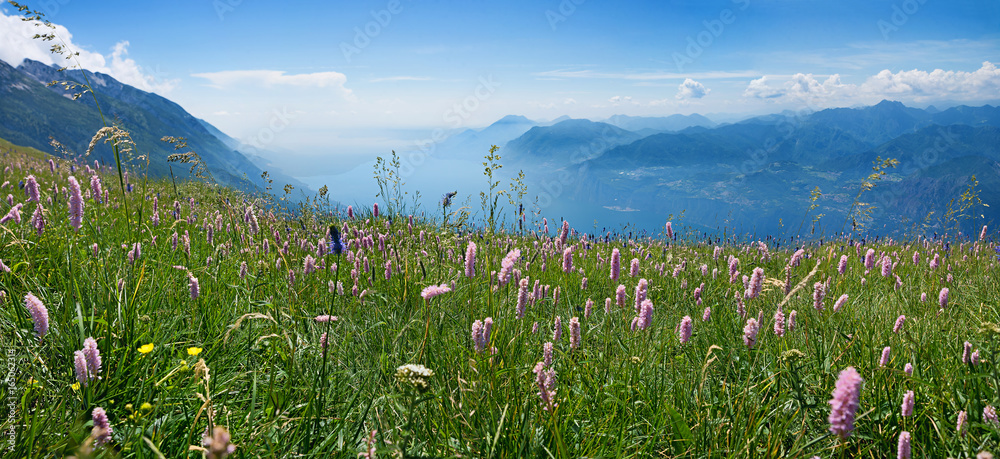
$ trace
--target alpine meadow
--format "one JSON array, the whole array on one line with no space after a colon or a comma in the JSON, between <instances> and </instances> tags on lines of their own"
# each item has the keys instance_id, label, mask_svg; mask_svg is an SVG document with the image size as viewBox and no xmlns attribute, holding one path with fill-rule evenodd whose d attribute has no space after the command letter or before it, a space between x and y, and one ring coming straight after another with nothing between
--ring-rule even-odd
<instances>
[{"instance_id":1,"label":"alpine meadow","mask_svg":"<svg viewBox=\"0 0 1000 459\"><path fill-rule=\"evenodd\" d=\"M262 46L251 70L220 70L190 43L244 36L238 24L260 13L252 2L218 0L201 5L218 30L174 39L191 57L173 76L153 76L120 46L109 58L72 42L101 41L115 21L72 1L44 2L40 10L12 1L0 8L3 29L36 31L0 46L45 52L0 57L0 323L3 366L0 457L21 458L464 457L469 458L992 458L1000 446L1000 108L989 104L1000 97L996 30L979 38L913 40L910 57L946 46L983 54L966 70L904 71L881 53L933 18L933 2L886 2L867 26L878 44L845 44L865 57L844 65L844 75L711 68L721 54L736 60L745 27L805 8L755 0L723 1L703 9L672 1L690 27L656 58L660 71L641 70L619 46L605 31L597 44L575 28L606 20L639 41L652 25L618 21L668 13L638 1L630 14L582 0L504 6L532 13L538 47L554 46L564 32L630 74L583 64L542 71L529 48L512 61L496 53L497 68L524 65L531 79L566 86L565 92L524 88L508 73L439 78L416 61L448 53L422 41L436 32L418 28L420 2L368 2L327 46L345 71L268 70L281 48ZM374 155L318 154L305 143L334 124L341 143L371 141ZM489 15L508 18L496 5L456 5L436 8L466 34ZM411 109L416 120L441 115L444 127L427 134L408 124L391 134L349 123L399 121ZM386 88L384 105L359 87L428 84L410 100ZM402 73L382 73L380 51L408 40L417 48L392 57ZM494 50L492 21L468 47ZM123 23L121 33L144 47L143 26ZM108 27L66 30L73 14ZM589 100L593 80L621 91ZM200 108L191 111L161 95L170 89ZM252 112L260 127L230 138L246 121ZM322 113L290 101L322 99ZM1000 25L1000 10L984 8L983 19ZM446 93L447 105L412 108ZM265 82L248 93L235 88L253 78ZM550 57L557 68L583 54ZM539 100L517 106L518 90ZM466 47L455 31L447 47ZM642 94L670 88L667 99ZM164 6L164 22L180 13ZM973 62L964 54L944 63Z\"/></svg>"}]
</instances>

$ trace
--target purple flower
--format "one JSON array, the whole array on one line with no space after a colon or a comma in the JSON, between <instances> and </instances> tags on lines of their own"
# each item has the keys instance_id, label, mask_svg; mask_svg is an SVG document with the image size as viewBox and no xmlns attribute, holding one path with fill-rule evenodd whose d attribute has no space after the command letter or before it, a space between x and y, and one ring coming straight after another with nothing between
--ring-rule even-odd
<instances>
[{"instance_id":1,"label":"purple flower","mask_svg":"<svg viewBox=\"0 0 1000 459\"><path fill-rule=\"evenodd\" d=\"M881 267L881 273L883 277L889 277L892 273L892 260L888 255L884 255L880 261Z\"/></svg>"},{"instance_id":2,"label":"purple flower","mask_svg":"<svg viewBox=\"0 0 1000 459\"><path fill-rule=\"evenodd\" d=\"M764 272L762 268L756 266L753 270L744 296L748 299L756 298L761 293L764 276Z\"/></svg>"},{"instance_id":3,"label":"purple flower","mask_svg":"<svg viewBox=\"0 0 1000 459\"><path fill-rule=\"evenodd\" d=\"M874 261L875 253L874 249L869 248L866 253L864 257L864 265L867 272L874 268L875 260Z\"/></svg>"},{"instance_id":4,"label":"purple flower","mask_svg":"<svg viewBox=\"0 0 1000 459\"><path fill-rule=\"evenodd\" d=\"M900 315L897 319L893 327L893 332L897 334L901 331L903 326L906 319L906 315Z\"/></svg>"},{"instance_id":5,"label":"purple flower","mask_svg":"<svg viewBox=\"0 0 1000 459\"><path fill-rule=\"evenodd\" d=\"M962 360L963 364L969 364L970 360L972 348L972 344L965 340L963 349Z\"/></svg>"},{"instance_id":6,"label":"purple flower","mask_svg":"<svg viewBox=\"0 0 1000 459\"><path fill-rule=\"evenodd\" d=\"M581 330L580 323L578 317L571 318L569 323L570 333L570 349L576 349L580 347L581 339Z\"/></svg>"},{"instance_id":7,"label":"purple flower","mask_svg":"<svg viewBox=\"0 0 1000 459\"><path fill-rule=\"evenodd\" d=\"M68 177L69 185L70 195L69 202L70 224L77 232L82 225L83 215L84 215L83 200L80 185L76 178L72 176Z\"/></svg>"},{"instance_id":8,"label":"purple flower","mask_svg":"<svg viewBox=\"0 0 1000 459\"><path fill-rule=\"evenodd\" d=\"M522 278L519 282L519 289L517 299L517 318L522 319L525 315L528 296L529 282L529 278Z\"/></svg>"},{"instance_id":9,"label":"purple flower","mask_svg":"<svg viewBox=\"0 0 1000 459\"><path fill-rule=\"evenodd\" d=\"M702 317L704 322L710 321L711 317L711 307L706 307L703 313Z\"/></svg>"},{"instance_id":10,"label":"purple flower","mask_svg":"<svg viewBox=\"0 0 1000 459\"><path fill-rule=\"evenodd\" d=\"M914 369L912 364L907 362L904 366L904 371L908 376L912 376L913 371Z\"/></svg>"},{"instance_id":11,"label":"purple flower","mask_svg":"<svg viewBox=\"0 0 1000 459\"><path fill-rule=\"evenodd\" d=\"M620 254L619 249L616 248L612 250L611 259L610 277L612 281L617 281L620 276Z\"/></svg>"},{"instance_id":12,"label":"purple flower","mask_svg":"<svg viewBox=\"0 0 1000 459\"><path fill-rule=\"evenodd\" d=\"M672 222L668 221L665 226L666 226L666 230L667 238L669 239L673 239L674 235L674 233L672 227Z\"/></svg>"},{"instance_id":13,"label":"purple flower","mask_svg":"<svg viewBox=\"0 0 1000 459\"><path fill-rule=\"evenodd\" d=\"M679 325L679 339L681 344L684 344L688 343L692 334L692 318L689 316L684 316L681 321Z\"/></svg>"},{"instance_id":14,"label":"purple flower","mask_svg":"<svg viewBox=\"0 0 1000 459\"><path fill-rule=\"evenodd\" d=\"M794 310L789 313L788 320L788 331L792 331L795 329L796 323L797 314L797 310Z\"/></svg>"},{"instance_id":15,"label":"purple flower","mask_svg":"<svg viewBox=\"0 0 1000 459\"><path fill-rule=\"evenodd\" d=\"M40 299L30 292L25 295L25 305L31 315L36 333L41 340L47 333L49 328L49 317L47 309Z\"/></svg>"},{"instance_id":16,"label":"purple flower","mask_svg":"<svg viewBox=\"0 0 1000 459\"><path fill-rule=\"evenodd\" d=\"M833 311L836 312L840 310L846 303L849 298L848 294L842 294L835 303L833 307Z\"/></svg>"},{"instance_id":17,"label":"purple flower","mask_svg":"<svg viewBox=\"0 0 1000 459\"><path fill-rule=\"evenodd\" d=\"M616 290L616 304L620 307L625 307L626 299L626 286L619 284Z\"/></svg>"},{"instance_id":18,"label":"purple flower","mask_svg":"<svg viewBox=\"0 0 1000 459\"><path fill-rule=\"evenodd\" d=\"M759 327L758 322L755 318L748 319L744 328L744 334L743 339L746 346L750 349L752 349L756 343L757 339L757 335L759 331Z\"/></svg>"},{"instance_id":19,"label":"purple flower","mask_svg":"<svg viewBox=\"0 0 1000 459\"><path fill-rule=\"evenodd\" d=\"M475 263L476 253L477 247L475 243L470 241L467 246L465 261L465 273L468 278L473 278L475 275Z\"/></svg>"},{"instance_id":20,"label":"purple flower","mask_svg":"<svg viewBox=\"0 0 1000 459\"><path fill-rule=\"evenodd\" d=\"M551 412L559 405L555 402L556 391L555 390L555 372L553 369L545 370L546 365L542 362L538 362L533 370L536 375L536 385L539 390L539 395L544 410Z\"/></svg>"},{"instance_id":21,"label":"purple flower","mask_svg":"<svg viewBox=\"0 0 1000 459\"><path fill-rule=\"evenodd\" d=\"M639 274L639 261L636 257L631 260L630 269L630 276L633 277L637 277Z\"/></svg>"},{"instance_id":22,"label":"purple flower","mask_svg":"<svg viewBox=\"0 0 1000 459\"><path fill-rule=\"evenodd\" d=\"M840 374L830 401L831 411L828 419L830 424L830 432L844 439L850 436L854 428L855 415L859 407L860 390L863 380L853 366L843 370Z\"/></svg>"},{"instance_id":23,"label":"purple flower","mask_svg":"<svg viewBox=\"0 0 1000 459\"><path fill-rule=\"evenodd\" d=\"M584 315L585 319L589 319L592 314L593 308L595 303L592 299L588 298L585 304Z\"/></svg>"},{"instance_id":24,"label":"purple flower","mask_svg":"<svg viewBox=\"0 0 1000 459\"><path fill-rule=\"evenodd\" d=\"M641 302L640 310L635 322L636 328L639 330L646 330L651 324L652 316L654 309L651 300L646 299Z\"/></svg>"},{"instance_id":25,"label":"purple flower","mask_svg":"<svg viewBox=\"0 0 1000 459\"><path fill-rule=\"evenodd\" d=\"M198 298L200 293L200 285L198 279L188 272L189 286L191 299L193 300Z\"/></svg>"},{"instance_id":26,"label":"purple flower","mask_svg":"<svg viewBox=\"0 0 1000 459\"><path fill-rule=\"evenodd\" d=\"M378 218L379 216L379 208L377 203L374 203L373 206L373 216L374 218Z\"/></svg>"},{"instance_id":27,"label":"purple flower","mask_svg":"<svg viewBox=\"0 0 1000 459\"><path fill-rule=\"evenodd\" d=\"M891 346L887 346L882 350L879 365L880 367L884 367L888 364L890 356L891 350Z\"/></svg>"},{"instance_id":28,"label":"purple flower","mask_svg":"<svg viewBox=\"0 0 1000 459\"><path fill-rule=\"evenodd\" d=\"M780 305L779 306L773 317L774 321L774 325L773 329L776 336L782 337L785 333L785 317Z\"/></svg>"},{"instance_id":29,"label":"purple flower","mask_svg":"<svg viewBox=\"0 0 1000 459\"><path fill-rule=\"evenodd\" d=\"M103 408L97 407L92 411L93 427L91 435L94 439L94 444L99 446L108 443L111 439L113 431L111 427L105 411Z\"/></svg>"},{"instance_id":30,"label":"purple flower","mask_svg":"<svg viewBox=\"0 0 1000 459\"><path fill-rule=\"evenodd\" d=\"M202 443L206 449L206 457L210 459L222 459L235 452L236 446L231 444L231 438L229 433L223 426L216 426L213 430L212 436L206 435L203 439ZM368 457L374 458L374 453Z\"/></svg>"},{"instance_id":31,"label":"purple flower","mask_svg":"<svg viewBox=\"0 0 1000 459\"><path fill-rule=\"evenodd\" d=\"M904 431L900 433L898 441L897 459L911 459L911 435L908 431Z\"/></svg>"},{"instance_id":32,"label":"purple flower","mask_svg":"<svg viewBox=\"0 0 1000 459\"><path fill-rule=\"evenodd\" d=\"M94 379L98 378L98 374L101 371L102 361L96 340L92 337L88 337L84 342L83 353L86 359L88 373L90 378Z\"/></svg>"},{"instance_id":33,"label":"purple flower","mask_svg":"<svg viewBox=\"0 0 1000 459\"><path fill-rule=\"evenodd\" d=\"M911 390L905 393L903 399L901 406L901 415L904 417L908 417L913 415L914 405L915 404L914 397L914 392Z\"/></svg>"},{"instance_id":34,"label":"purple flower","mask_svg":"<svg viewBox=\"0 0 1000 459\"><path fill-rule=\"evenodd\" d=\"M966 433L968 425L967 412L963 410L959 412L957 418L956 431L960 437L964 437Z\"/></svg>"},{"instance_id":35,"label":"purple flower","mask_svg":"<svg viewBox=\"0 0 1000 459\"><path fill-rule=\"evenodd\" d=\"M543 346L543 359L545 367L551 367L553 354L554 344L551 342L546 342Z\"/></svg>"},{"instance_id":36,"label":"purple flower","mask_svg":"<svg viewBox=\"0 0 1000 459\"><path fill-rule=\"evenodd\" d=\"M16 223L21 223L21 210L23 207L23 203L19 203L12 206L8 213L4 217L0 218L0 224L3 224L7 222L12 220ZM7 196L12 199L11 195Z\"/></svg>"},{"instance_id":37,"label":"purple flower","mask_svg":"<svg viewBox=\"0 0 1000 459\"><path fill-rule=\"evenodd\" d=\"M565 273L570 273L573 269L573 256L572 254L574 246L570 246L563 249L562 268Z\"/></svg>"},{"instance_id":38,"label":"purple flower","mask_svg":"<svg viewBox=\"0 0 1000 459\"><path fill-rule=\"evenodd\" d=\"M81 349L74 352L74 365L75 375L80 385L83 387L87 386L90 378L88 372L86 357Z\"/></svg>"},{"instance_id":39,"label":"purple flower","mask_svg":"<svg viewBox=\"0 0 1000 459\"><path fill-rule=\"evenodd\" d=\"M949 290L947 287L943 287L939 293L939 304L942 309L947 307L949 296Z\"/></svg>"},{"instance_id":40,"label":"purple flower","mask_svg":"<svg viewBox=\"0 0 1000 459\"><path fill-rule=\"evenodd\" d=\"M814 285L813 300L814 298L814 308L818 311L823 311L824 307L823 301L826 293L825 290L825 285L821 282L815 282Z\"/></svg>"},{"instance_id":41,"label":"purple flower","mask_svg":"<svg viewBox=\"0 0 1000 459\"><path fill-rule=\"evenodd\" d=\"M326 315L317 315L319 316L315 316L314 321L320 323L336 322L340 320L338 316Z\"/></svg>"},{"instance_id":42,"label":"purple flower","mask_svg":"<svg viewBox=\"0 0 1000 459\"><path fill-rule=\"evenodd\" d=\"M93 175L91 178L90 182L92 198L95 202L100 202L103 193L99 176Z\"/></svg>"},{"instance_id":43,"label":"purple flower","mask_svg":"<svg viewBox=\"0 0 1000 459\"><path fill-rule=\"evenodd\" d=\"M421 295L425 300L428 300L443 293L447 293L452 291L451 287L447 284L443 284L437 285L431 285L427 287L422 290Z\"/></svg>"},{"instance_id":44,"label":"purple flower","mask_svg":"<svg viewBox=\"0 0 1000 459\"><path fill-rule=\"evenodd\" d=\"M839 262L838 267L838 273L842 275L845 273L847 265L848 260L848 256L846 255L842 255Z\"/></svg>"},{"instance_id":45,"label":"purple flower","mask_svg":"<svg viewBox=\"0 0 1000 459\"><path fill-rule=\"evenodd\" d=\"M32 226L36 229L37 235L40 236L43 234L46 223L44 216L44 209L40 202L33 213L31 222Z\"/></svg>"},{"instance_id":46,"label":"purple flower","mask_svg":"<svg viewBox=\"0 0 1000 459\"><path fill-rule=\"evenodd\" d=\"M983 422L992 424L995 427L1000 427L1000 420L999 420L995 409L992 405L987 405L983 410Z\"/></svg>"},{"instance_id":47,"label":"purple flower","mask_svg":"<svg viewBox=\"0 0 1000 459\"><path fill-rule=\"evenodd\" d=\"M477 319L472 325L471 335L475 350L477 353L481 353L485 347L487 338L485 337L484 330L483 322Z\"/></svg>"},{"instance_id":48,"label":"purple flower","mask_svg":"<svg viewBox=\"0 0 1000 459\"><path fill-rule=\"evenodd\" d=\"M554 320L553 333L553 341L556 342L560 341L562 332L562 322L560 316L556 316Z\"/></svg>"},{"instance_id":49,"label":"purple flower","mask_svg":"<svg viewBox=\"0 0 1000 459\"><path fill-rule=\"evenodd\" d=\"M38 183L36 179L33 175L28 175L25 180L25 191L27 195L27 202L40 202L40 188Z\"/></svg>"}]
</instances>

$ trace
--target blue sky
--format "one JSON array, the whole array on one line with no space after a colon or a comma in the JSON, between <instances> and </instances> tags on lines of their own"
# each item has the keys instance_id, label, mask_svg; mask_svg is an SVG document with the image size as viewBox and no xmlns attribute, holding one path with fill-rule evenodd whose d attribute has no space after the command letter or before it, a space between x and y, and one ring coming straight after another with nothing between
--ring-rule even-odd
<instances>
[{"instance_id":1,"label":"blue sky","mask_svg":"<svg viewBox=\"0 0 1000 459\"><path fill-rule=\"evenodd\" d=\"M792 109L868 105L888 97L914 106L997 103L1000 88L1000 2L920 0L862 1L763 0L656 2L604 2L595 0L465 1L262 2L251 0L229 0L161 2L49 0L28 5L45 13L72 46L83 51L82 65L166 96L240 140L260 139L266 130L267 147L309 155L382 153L407 148L405 139L425 136L428 129L484 126L509 113L545 121L562 115L600 119L619 113L638 115L761 113ZM43 59L45 45L26 38L26 27L15 23L13 8L5 6L0 38L0 60Z\"/></svg>"}]
</instances>

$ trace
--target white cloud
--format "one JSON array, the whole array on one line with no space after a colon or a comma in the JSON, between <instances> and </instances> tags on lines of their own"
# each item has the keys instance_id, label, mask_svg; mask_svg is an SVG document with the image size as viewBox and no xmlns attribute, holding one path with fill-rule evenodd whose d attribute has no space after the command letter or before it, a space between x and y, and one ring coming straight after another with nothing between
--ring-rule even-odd
<instances>
[{"instance_id":1,"label":"white cloud","mask_svg":"<svg viewBox=\"0 0 1000 459\"><path fill-rule=\"evenodd\" d=\"M832 102L869 103L883 99L890 99L911 102L925 102L937 100L980 101L996 99L1000 93L1000 70L992 63L986 60L979 69L971 72L936 69L932 71L914 70L894 72L887 69L867 78L861 85L843 83L839 74L831 75L821 83L813 74L795 74L788 78L779 86L772 86L768 76L752 80L744 91L744 98L779 99L785 98L816 103Z\"/></svg>"},{"instance_id":2,"label":"white cloud","mask_svg":"<svg viewBox=\"0 0 1000 459\"><path fill-rule=\"evenodd\" d=\"M566 98L563 102L564 105L569 105L576 104L577 102L575 99L571 98Z\"/></svg>"},{"instance_id":3,"label":"white cloud","mask_svg":"<svg viewBox=\"0 0 1000 459\"><path fill-rule=\"evenodd\" d=\"M862 91L866 94L881 96L911 97L915 101L923 101L948 98L958 100L983 100L994 99L1000 96L1000 71L993 62L985 61L980 68L973 72L936 70L929 72L918 70L900 71L896 73L886 70L868 78L862 86Z\"/></svg>"},{"instance_id":4,"label":"white cloud","mask_svg":"<svg viewBox=\"0 0 1000 459\"><path fill-rule=\"evenodd\" d=\"M269 88L277 86L283 86L299 88L324 88L331 87L338 91L343 98L350 101L357 100L352 91L344 86L346 82L346 74L332 71L289 75L285 71L275 70L232 70L216 72L191 74L195 77L207 79L212 87L228 89L236 86L245 85Z\"/></svg>"},{"instance_id":5,"label":"white cloud","mask_svg":"<svg viewBox=\"0 0 1000 459\"><path fill-rule=\"evenodd\" d=\"M758 79L752 80L744 92L744 97L752 98L767 99L782 97L785 93L779 89L772 88L768 83L768 79L766 75Z\"/></svg>"},{"instance_id":6,"label":"white cloud","mask_svg":"<svg viewBox=\"0 0 1000 459\"><path fill-rule=\"evenodd\" d=\"M392 77L388 77L376 78L369 81L374 82L385 82L408 81L429 81L433 79L429 77L409 76L394 76Z\"/></svg>"},{"instance_id":7,"label":"white cloud","mask_svg":"<svg viewBox=\"0 0 1000 459\"><path fill-rule=\"evenodd\" d=\"M687 77L678 87L678 92L675 97L677 100L699 99L705 97L711 90L706 88L703 84Z\"/></svg>"},{"instance_id":8,"label":"white cloud","mask_svg":"<svg viewBox=\"0 0 1000 459\"><path fill-rule=\"evenodd\" d=\"M607 99L612 105L617 106L623 104L632 104L634 105L638 103L632 101L632 96L617 96L617 95Z\"/></svg>"},{"instance_id":9,"label":"white cloud","mask_svg":"<svg viewBox=\"0 0 1000 459\"><path fill-rule=\"evenodd\" d=\"M9 16L0 10L0 59L13 66L19 66L24 59L35 60L49 65L70 66L78 65L88 70L107 74L121 82L146 91L166 95L176 86L177 80L163 78L162 72L144 69L133 60L127 57L129 41L121 41L116 44L109 56L86 50L72 41L72 34L63 26L56 24L54 29L37 26L35 22L25 22L16 14ZM50 53L50 46L54 43L61 43L72 52L80 52L73 60L66 60L60 55ZM31 38L36 34L55 33L57 42L49 42Z\"/></svg>"},{"instance_id":10,"label":"white cloud","mask_svg":"<svg viewBox=\"0 0 1000 459\"><path fill-rule=\"evenodd\" d=\"M634 73L596 72L589 70L553 70L533 74L540 79L555 80L574 78L581 79L614 79L638 81L652 81L670 79L678 80L690 78L705 79L734 79L750 77L761 74L759 71L746 70L734 71L713 71L697 73L646 72Z\"/></svg>"}]
</instances>

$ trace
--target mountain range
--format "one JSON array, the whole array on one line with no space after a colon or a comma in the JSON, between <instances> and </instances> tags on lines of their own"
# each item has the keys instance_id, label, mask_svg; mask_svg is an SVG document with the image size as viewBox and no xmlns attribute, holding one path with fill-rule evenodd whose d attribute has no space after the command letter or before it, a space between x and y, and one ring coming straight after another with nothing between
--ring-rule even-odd
<instances>
[{"instance_id":1,"label":"mountain range","mask_svg":"<svg viewBox=\"0 0 1000 459\"><path fill-rule=\"evenodd\" d=\"M82 156L86 153L92 138L103 125L101 111L108 124L118 124L129 132L136 146L135 156L146 155L150 161L136 161L131 164L153 177L189 177L190 165L168 163L166 159L169 154L193 151L201 157L213 177L218 183L247 191L264 190L268 184L261 178L262 168L240 151L241 145L208 123L191 115L177 104L156 94L146 92L124 84L105 74L88 72L87 76L94 91L75 98L88 80L80 70L61 70L26 58L17 68L0 60L0 137L19 145L28 146L56 155ZM307 194L313 193L305 184L272 168L269 173L275 191L288 184ZM86 159L114 165L111 147L101 142ZM165 136L186 138L187 148L175 151L173 146L160 140ZM62 143L66 151L54 148L49 139ZM53 81L68 82L51 85Z\"/></svg>"},{"instance_id":2,"label":"mountain range","mask_svg":"<svg viewBox=\"0 0 1000 459\"><path fill-rule=\"evenodd\" d=\"M1000 217L1000 108L959 106L943 110L910 108L898 102L883 101L873 106L760 116L729 124L715 125L710 122L646 135L606 123L574 119L549 126L536 126L506 143L501 151L515 166L531 171L532 186L545 194L544 207L588 221L597 209L605 209L604 221L650 228L662 227L668 216L684 215L685 222L696 228L709 229L738 224L746 231L770 234L795 233L808 221L805 231L831 233L860 226L881 234L914 230L930 232L956 228L972 231ZM873 181L875 188L857 195L877 159L895 159L899 163ZM973 189L982 203L944 217L949 208L957 209L974 175L979 182ZM818 187L821 195L813 202L811 191ZM634 128L648 129L649 123L633 123ZM822 214L817 226L812 219Z\"/></svg>"},{"instance_id":3,"label":"mountain range","mask_svg":"<svg viewBox=\"0 0 1000 459\"><path fill-rule=\"evenodd\" d=\"M471 197L477 184L456 184L479 175L474 172L491 145L499 145L505 175L524 169L532 208L541 215L616 228L656 229L670 219L698 230L723 229L756 234L832 234L851 227L883 234L913 231L928 233L957 229L969 232L1000 220L1000 109L989 105L918 109L888 100L872 106L770 114L721 124L699 114L644 117L619 114L599 121L561 117L546 123L511 114L484 128L460 130L425 149L426 159L441 166L416 168L411 178L425 196L434 196L459 186ZM119 124L130 132L140 154L150 158L139 165L152 177L188 177L188 167L165 161L175 149L159 139L164 136L184 137L219 183L248 191L263 190L262 170L268 169L275 190L289 183L307 195L312 193L304 183L282 174L264 158L281 156L253 150L165 98L120 83L106 74L87 73L107 122ZM79 70L64 71L27 59L16 68L0 60L0 138L57 155L81 156L103 124L92 94L73 99L86 79ZM368 172L355 170L334 178L333 198L348 202ZM113 164L111 148L101 143L87 159ZM872 181L873 166L890 157L899 163L879 170ZM67 151L56 151L49 139L64 145ZM47 85L53 81L69 81L71 85ZM352 197L367 202L371 195Z\"/></svg>"}]
</instances>

